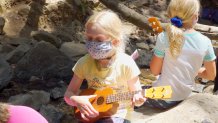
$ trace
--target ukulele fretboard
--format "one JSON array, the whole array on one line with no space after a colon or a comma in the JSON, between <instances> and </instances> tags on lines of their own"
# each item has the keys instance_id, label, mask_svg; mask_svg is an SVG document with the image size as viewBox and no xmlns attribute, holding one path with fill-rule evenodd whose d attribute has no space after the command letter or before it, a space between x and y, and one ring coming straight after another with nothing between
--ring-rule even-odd
<instances>
[{"instance_id":1,"label":"ukulele fretboard","mask_svg":"<svg viewBox=\"0 0 218 123\"><path fill-rule=\"evenodd\" d=\"M141 90L137 91L135 91L122 93L114 94L107 96L106 103L111 103L125 100L129 100L133 98L134 94L141 92Z\"/></svg>"}]
</instances>

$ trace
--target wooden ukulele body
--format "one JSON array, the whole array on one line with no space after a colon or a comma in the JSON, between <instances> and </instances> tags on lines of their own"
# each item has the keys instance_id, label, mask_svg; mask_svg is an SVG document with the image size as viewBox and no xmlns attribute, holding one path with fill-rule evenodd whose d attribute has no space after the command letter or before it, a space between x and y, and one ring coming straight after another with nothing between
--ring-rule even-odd
<instances>
[{"instance_id":1,"label":"wooden ukulele body","mask_svg":"<svg viewBox=\"0 0 218 123\"><path fill-rule=\"evenodd\" d=\"M83 90L80 94L80 96L89 95L97 95L97 97L93 98L92 98L89 100L93 107L99 112L99 116L94 118L89 117L90 121L85 121L81 116L81 114L78 108L76 106L74 110L75 110L75 115L78 120L84 122L92 123L96 121L101 118L105 117L109 117L114 114L115 114L119 105L117 102L109 103L106 102L106 100L107 96L113 94L113 90L110 88L106 88L102 90L99 90L89 89Z\"/></svg>"}]
</instances>

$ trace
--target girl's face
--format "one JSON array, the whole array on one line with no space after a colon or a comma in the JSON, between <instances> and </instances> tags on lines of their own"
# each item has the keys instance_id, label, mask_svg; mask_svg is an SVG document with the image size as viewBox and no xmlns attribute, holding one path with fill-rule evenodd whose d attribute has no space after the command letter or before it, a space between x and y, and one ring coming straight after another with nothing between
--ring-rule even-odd
<instances>
[{"instance_id":1,"label":"girl's face","mask_svg":"<svg viewBox=\"0 0 218 123\"><path fill-rule=\"evenodd\" d=\"M86 33L85 31L86 38L88 42L98 42L100 43L107 42L111 41L112 46L114 46L116 42L116 40L111 40L111 38L107 35L106 34L103 29L101 29L98 25L88 24L86 28ZM106 58L97 59L97 60L99 63L107 66L108 65L115 54L115 52L110 52L109 55L108 53Z\"/></svg>"},{"instance_id":2,"label":"girl's face","mask_svg":"<svg viewBox=\"0 0 218 123\"><path fill-rule=\"evenodd\" d=\"M91 24L88 24L86 29L85 36L86 34L86 39L89 41L99 41L97 42L109 41L109 36L105 35L103 30L99 27L95 25Z\"/></svg>"}]
</instances>

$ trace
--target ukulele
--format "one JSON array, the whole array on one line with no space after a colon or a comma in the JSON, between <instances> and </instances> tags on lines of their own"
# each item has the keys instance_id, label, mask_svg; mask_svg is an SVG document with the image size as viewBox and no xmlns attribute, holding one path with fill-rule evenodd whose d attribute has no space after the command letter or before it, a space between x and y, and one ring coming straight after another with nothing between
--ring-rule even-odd
<instances>
[{"instance_id":1,"label":"ukulele","mask_svg":"<svg viewBox=\"0 0 218 123\"><path fill-rule=\"evenodd\" d=\"M95 109L99 112L99 116L98 116L94 118L89 118L90 121L87 122L92 123L96 121L101 118L105 117L109 117L114 114L116 113L118 106L119 106L118 101L129 100L130 100L133 98L134 94L141 92L142 93L144 97L148 98L157 99L167 99L171 98L172 94L172 91L171 86L161 86L159 87L153 87L148 89L144 89L141 91L136 91L121 93L114 94L112 88L106 88L101 90L87 89L83 90L79 95L81 96L88 95L97 95L96 97L89 99L90 102ZM81 116L80 110L76 107L75 106L74 113L76 118L81 121L86 122Z\"/></svg>"},{"instance_id":2,"label":"ukulele","mask_svg":"<svg viewBox=\"0 0 218 123\"><path fill-rule=\"evenodd\" d=\"M155 33L156 34L158 34L162 32L163 30L163 29L159 20L155 17L152 17L148 18L149 25L150 25Z\"/></svg>"}]
</instances>

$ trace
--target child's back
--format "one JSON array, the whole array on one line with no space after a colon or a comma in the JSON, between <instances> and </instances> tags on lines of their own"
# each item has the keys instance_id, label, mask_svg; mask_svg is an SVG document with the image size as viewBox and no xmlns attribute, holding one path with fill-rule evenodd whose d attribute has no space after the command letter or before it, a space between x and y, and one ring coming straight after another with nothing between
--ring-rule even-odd
<instances>
[{"instance_id":1,"label":"child's back","mask_svg":"<svg viewBox=\"0 0 218 123\"><path fill-rule=\"evenodd\" d=\"M161 58L161 51L165 50L164 51L165 55L164 56L163 65L161 73L162 73L159 79L154 85L155 86L167 85L171 85L173 89L173 97L170 99L174 101L180 100L185 98L190 94L191 90L194 85L195 81L194 80L198 73L198 70L201 68L203 61L208 61L213 60L215 59L214 52L211 45L211 42L207 37L196 31L195 31L191 33L184 33L185 40L180 54L176 59L171 56L169 48L169 43L167 33L161 33L158 37L158 42L156 46L156 54L158 54L158 48L159 50L159 55Z\"/></svg>"},{"instance_id":2,"label":"child's back","mask_svg":"<svg viewBox=\"0 0 218 123\"><path fill-rule=\"evenodd\" d=\"M146 104L155 104L155 107L167 108L171 107L180 102L191 95L191 91L193 86L195 82L194 80L196 76L210 80L212 80L216 77L215 60L216 56L215 56L211 42L207 37L196 31L194 29L195 24L197 23L200 10L200 5L199 0L171 0L168 7L167 12L168 16L170 19L171 23L166 26L166 32L161 33L158 37L156 45L154 49L154 55L151 61L150 66L151 72L155 75L161 74L158 80L152 85L154 86L171 85L173 91L173 95L171 99L167 101L151 101Z\"/></svg>"}]
</instances>

